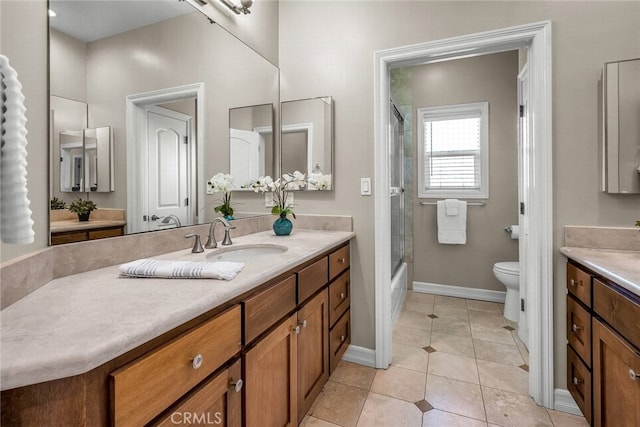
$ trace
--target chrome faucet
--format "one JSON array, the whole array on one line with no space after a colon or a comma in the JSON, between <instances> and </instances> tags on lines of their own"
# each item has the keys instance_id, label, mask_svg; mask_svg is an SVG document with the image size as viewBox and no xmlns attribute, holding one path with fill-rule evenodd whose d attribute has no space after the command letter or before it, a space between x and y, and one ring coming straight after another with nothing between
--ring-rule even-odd
<instances>
[{"instance_id":1,"label":"chrome faucet","mask_svg":"<svg viewBox=\"0 0 640 427\"><path fill-rule=\"evenodd\" d=\"M161 223L166 224L167 224L171 221L172 221L177 225L175 226L179 228L182 227L180 219L175 215L172 214L170 215L165 216Z\"/></svg>"},{"instance_id":2,"label":"chrome faucet","mask_svg":"<svg viewBox=\"0 0 640 427\"><path fill-rule=\"evenodd\" d=\"M225 228L225 235L221 245L231 245L232 243L229 233L231 229L235 229L235 226L231 226L228 221L222 218L218 217L213 220L211 224L209 232L208 240L204 248L210 249L217 248L217 242L215 238L215 227L218 223L222 223Z\"/></svg>"}]
</instances>

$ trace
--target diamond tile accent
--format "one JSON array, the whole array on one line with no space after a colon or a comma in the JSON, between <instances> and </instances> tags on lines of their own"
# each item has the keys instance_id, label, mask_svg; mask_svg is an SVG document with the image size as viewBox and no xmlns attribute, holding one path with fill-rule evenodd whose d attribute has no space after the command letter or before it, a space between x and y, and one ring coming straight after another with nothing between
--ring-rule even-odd
<instances>
[{"instance_id":1,"label":"diamond tile accent","mask_svg":"<svg viewBox=\"0 0 640 427\"><path fill-rule=\"evenodd\" d=\"M426 317L432 318L430 319L434 319L438 318L438 316L434 314L430 314Z\"/></svg>"},{"instance_id":2,"label":"diamond tile accent","mask_svg":"<svg viewBox=\"0 0 640 427\"><path fill-rule=\"evenodd\" d=\"M423 399L423 400L416 402L415 401L415 405L421 410L421 412L425 413L435 408L427 401Z\"/></svg>"},{"instance_id":3,"label":"diamond tile accent","mask_svg":"<svg viewBox=\"0 0 640 427\"><path fill-rule=\"evenodd\" d=\"M509 331L512 331L516 329L510 326L504 326L503 328Z\"/></svg>"},{"instance_id":4,"label":"diamond tile accent","mask_svg":"<svg viewBox=\"0 0 640 427\"><path fill-rule=\"evenodd\" d=\"M433 353L437 351L436 349L430 346L428 346L423 348L425 351L429 353Z\"/></svg>"},{"instance_id":5,"label":"diamond tile accent","mask_svg":"<svg viewBox=\"0 0 640 427\"><path fill-rule=\"evenodd\" d=\"M522 369L525 370L523 371L529 372L529 366L528 364L524 364L518 367Z\"/></svg>"}]
</instances>

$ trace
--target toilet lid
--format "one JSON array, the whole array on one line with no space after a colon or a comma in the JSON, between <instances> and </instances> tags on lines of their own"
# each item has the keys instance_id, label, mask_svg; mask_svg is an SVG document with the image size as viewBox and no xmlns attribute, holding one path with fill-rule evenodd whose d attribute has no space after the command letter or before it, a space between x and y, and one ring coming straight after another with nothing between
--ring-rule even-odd
<instances>
[{"instance_id":1,"label":"toilet lid","mask_svg":"<svg viewBox=\"0 0 640 427\"><path fill-rule=\"evenodd\" d=\"M519 273L519 262L499 262L494 265L494 269L507 274L511 274L518 275Z\"/></svg>"}]
</instances>

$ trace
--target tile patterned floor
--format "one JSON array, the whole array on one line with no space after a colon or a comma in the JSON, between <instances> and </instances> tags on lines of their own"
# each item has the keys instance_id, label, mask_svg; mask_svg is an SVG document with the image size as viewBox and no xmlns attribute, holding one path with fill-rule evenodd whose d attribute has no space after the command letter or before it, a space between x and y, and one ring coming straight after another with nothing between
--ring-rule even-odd
<instances>
[{"instance_id":1,"label":"tile patterned floor","mask_svg":"<svg viewBox=\"0 0 640 427\"><path fill-rule=\"evenodd\" d=\"M584 418L538 407L528 395L528 353L517 337L517 325L505 320L502 314L503 305L495 303L409 292L394 331L392 365L386 370L379 370L341 361L303 421L302 426L385 427L407 426L412 427L430 426L445 427L470 426L541 426L559 427L588 426Z\"/></svg>"}]
</instances>

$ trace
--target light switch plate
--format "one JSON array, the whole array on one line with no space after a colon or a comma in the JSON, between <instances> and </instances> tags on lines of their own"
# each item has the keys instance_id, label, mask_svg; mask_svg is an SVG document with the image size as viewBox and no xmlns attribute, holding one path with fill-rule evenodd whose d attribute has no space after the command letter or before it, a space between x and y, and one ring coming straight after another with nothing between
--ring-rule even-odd
<instances>
[{"instance_id":1,"label":"light switch plate","mask_svg":"<svg viewBox=\"0 0 640 427\"><path fill-rule=\"evenodd\" d=\"M372 194L371 189L371 178L366 177L368 178L361 178L361 195L364 196L369 196Z\"/></svg>"}]
</instances>

